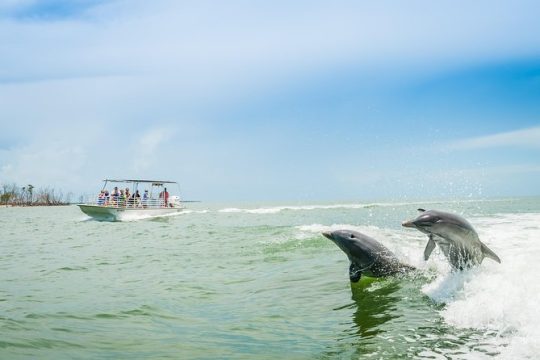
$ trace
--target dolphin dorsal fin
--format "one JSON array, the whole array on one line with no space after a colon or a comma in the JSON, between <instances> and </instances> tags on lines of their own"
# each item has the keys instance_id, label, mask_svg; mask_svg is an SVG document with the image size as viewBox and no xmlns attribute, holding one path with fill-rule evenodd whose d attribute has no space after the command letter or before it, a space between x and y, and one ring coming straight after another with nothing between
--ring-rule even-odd
<instances>
[{"instance_id":1,"label":"dolphin dorsal fin","mask_svg":"<svg viewBox=\"0 0 540 360\"><path fill-rule=\"evenodd\" d=\"M426 210L422 208L421 208L416 209L420 212L425 212Z\"/></svg>"},{"instance_id":2,"label":"dolphin dorsal fin","mask_svg":"<svg viewBox=\"0 0 540 360\"><path fill-rule=\"evenodd\" d=\"M481 243L481 250L483 255L499 263L501 263L501 261L499 257L490 249L485 245L486 244Z\"/></svg>"}]
</instances>

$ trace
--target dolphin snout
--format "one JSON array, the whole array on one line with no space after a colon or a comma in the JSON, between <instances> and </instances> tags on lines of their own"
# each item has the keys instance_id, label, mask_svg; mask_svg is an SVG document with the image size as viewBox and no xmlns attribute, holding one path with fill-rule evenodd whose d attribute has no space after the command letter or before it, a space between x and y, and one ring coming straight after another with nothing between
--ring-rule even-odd
<instances>
[{"instance_id":1,"label":"dolphin snout","mask_svg":"<svg viewBox=\"0 0 540 360\"><path fill-rule=\"evenodd\" d=\"M408 220L410 221L403 221L402 224L403 227L415 227L414 221L412 220Z\"/></svg>"},{"instance_id":2,"label":"dolphin snout","mask_svg":"<svg viewBox=\"0 0 540 360\"><path fill-rule=\"evenodd\" d=\"M331 240L333 240L333 236L331 231L324 231L323 230L322 235Z\"/></svg>"}]
</instances>

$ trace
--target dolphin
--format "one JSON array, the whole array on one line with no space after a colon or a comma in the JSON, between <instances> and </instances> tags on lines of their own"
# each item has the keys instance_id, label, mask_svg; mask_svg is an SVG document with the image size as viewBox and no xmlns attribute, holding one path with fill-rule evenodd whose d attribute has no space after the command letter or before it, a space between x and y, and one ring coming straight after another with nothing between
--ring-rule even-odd
<instances>
[{"instance_id":1,"label":"dolphin","mask_svg":"<svg viewBox=\"0 0 540 360\"><path fill-rule=\"evenodd\" d=\"M402 226L407 227L415 228L428 235L429 239L424 252L424 259L428 260L431 253L438 244L454 270L462 270L480 264L485 256L501 264L500 258L495 253L479 240L478 234L469 222L463 218L455 214L434 210L417 209L422 213L416 218L402 223Z\"/></svg>"},{"instance_id":2,"label":"dolphin","mask_svg":"<svg viewBox=\"0 0 540 360\"><path fill-rule=\"evenodd\" d=\"M350 281L354 283L359 281L363 274L370 277L383 277L415 270L415 268L400 262L394 254L383 245L374 239L368 236L358 232L350 230L336 230L338 231L324 232L322 233L325 237L333 241L348 257L350 261L349 273Z\"/></svg>"}]
</instances>

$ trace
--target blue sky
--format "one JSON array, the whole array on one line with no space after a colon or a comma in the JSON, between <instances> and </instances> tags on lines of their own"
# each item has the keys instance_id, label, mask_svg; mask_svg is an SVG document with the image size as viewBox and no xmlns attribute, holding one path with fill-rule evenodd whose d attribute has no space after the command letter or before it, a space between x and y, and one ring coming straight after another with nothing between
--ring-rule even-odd
<instances>
[{"instance_id":1,"label":"blue sky","mask_svg":"<svg viewBox=\"0 0 540 360\"><path fill-rule=\"evenodd\" d=\"M0 2L0 183L33 184L37 186L51 186L78 194L98 191L101 179L109 177L165 178L180 181L185 198L219 201L354 201L392 199L540 195L540 23L537 18L540 8L536 2L435 2L279 1L271 2L138 0L111 1L9 0Z\"/></svg>"}]
</instances>

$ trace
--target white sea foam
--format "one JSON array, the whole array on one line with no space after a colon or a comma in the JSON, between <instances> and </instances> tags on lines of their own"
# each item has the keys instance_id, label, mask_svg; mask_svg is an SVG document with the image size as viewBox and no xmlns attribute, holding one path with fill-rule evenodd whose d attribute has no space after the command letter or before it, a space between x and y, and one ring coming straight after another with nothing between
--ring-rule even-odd
<instances>
[{"instance_id":1,"label":"white sea foam","mask_svg":"<svg viewBox=\"0 0 540 360\"><path fill-rule=\"evenodd\" d=\"M209 212L210 211L206 209L204 210L184 210L180 213L185 214L204 214Z\"/></svg>"},{"instance_id":2,"label":"white sea foam","mask_svg":"<svg viewBox=\"0 0 540 360\"><path fill-rule=\"evenodd\" d=\"M514 214L485 218L471 219L478 231L481 239L502 258L502 264L498 264L486 258L480 267L467 271L455 273L443 272L431 283L424 286L423 291L436 302L447 304L440 313L447 323L459 328L468 328L491 331L499 335L495 339L501 357L510 359L521 358L534 358L540 354L540 285L538 279L540 251L540 214Z\"/></svg>"},{"instance_id":3,"label":"white sea foam","mask_svg":"<svg viewBox=\"0 0 540 360\"><path fill-rule=\"evenodd\" d=\"M343 209L364 209L376 207L392 207L410 205L421 205L440 204L444 203L448 204L457 203L479 202L488 201L499 201L494 199L479 200L465 199L467 200L431 201L405 202L383 202L359 204L359 203L318 205L290 205L269 207L253 208L225 208L218 211L222 213L237 213L260 214L275 214L284 211L301 211L320 210Z\"/></svg>"},{"instance_id":4,"label":"white sea foam","mask_svg":"<svg viewBox=\"0 0 540 360\"><path fill-rule=\"evenodd\" d=\"M345 224L321 225L323 224L312 224L310 225L304 225L298 226L295 228L303 232L312 233L320 233L324 231L333 231L337 230L344 229L352 230L360 232L372 231L376 231L381 230L375 226L364 226Z\"/></svg>"},{"instance_id":5,"label":"white sea foam","mask_svg":"<svg viewBox=\"0 0 540 360\"><path fill-rule=\"evenodd\" d=\"M158 215L148 214L134 214L136 213L123 214L121 221L126 222L138 221L142 220L155 218L172 217L179 216L185 214L185 212L175 212L177 213L163 214Z\"/></svg>"},{"instance_id":6,"label":"white sea foam","mask_svg":"<svg viewBox=\"0 0 540 360\"><path fill-rule=\"evenodd\" d=\"M166 214L136 214L134 213L124 214L121 221L126 222L136 221L155 218L173 217L191 214L203 214L208 212L208 210L196 210L184 209L183 211Z\"/></svg>"},{"instance_id":7,"label":"white sea foam","mask_svg":"<svg viewBox=\"0 0 540 360\"><path fill-rule=\"evenodd\" d=\"M239 208L227 208L219 210L219 212L228 213L239 213L262 214L275 214L287 210L296 211L307 210L330 209L359 209L367 207L369 205L361 204L337 204L333 205L313 205L291 206L283 206L269 207L249 209Z\"/></svg>"},{"instance_id":8,"label":"white sea foam","mask_svg":"<svg viewBox=\"0 0 540 360\"><path fill-rule=\"evenodd\" d=\"M425 246L425 236L416 233L376 227L347 224L335 224L331 225L315 224L297 226L298 238L304 238L323 231L346 229L362 232L375 238L395 252L398 257L415 266L433 271L438 274L434 280L422 287L422 291L435 302L445 305L440 313L446 323L457 328L485 331L485 346L492 353L500 353L496 356L503 359L536 358L540 353L540 283L538 277L540 266L540 214L511 214L469 219L478 232L480 237L502 260L501 265L486 257L480 266L463 272L452 272L445 257L436 249L428 262L423 262L421 249Z\"/></svg>"}]
</instances>

